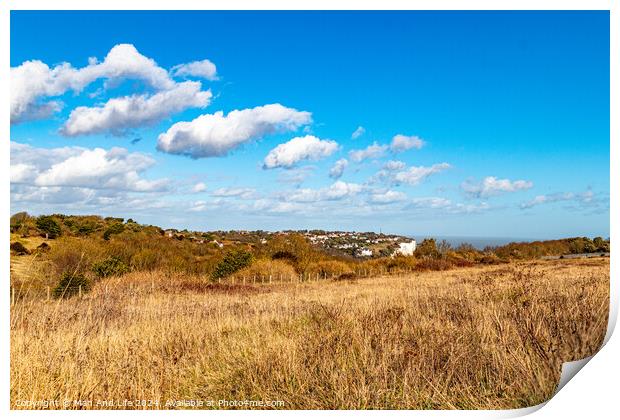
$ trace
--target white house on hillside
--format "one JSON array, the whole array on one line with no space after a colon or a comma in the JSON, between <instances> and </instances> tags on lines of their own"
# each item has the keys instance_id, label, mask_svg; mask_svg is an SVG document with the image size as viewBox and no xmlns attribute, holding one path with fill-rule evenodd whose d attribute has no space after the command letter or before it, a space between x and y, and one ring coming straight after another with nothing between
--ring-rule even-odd
<instances>
[{"instance_id":1,"label":"white house on hillside","mask_svg":"<svg viewBox=\"0 0 620 420\"><path fill-rule=\"evenodd\" d=\"M413 255L415 251L416 247L416 242L417 241L413 240L410 242L403 242L399 243L399 249L395 251L398 255L399 254L407 256Z\"/></svg>"},{"instance_id":2,"label":"white house on hillside","mask_svg":"<svg viewBox=\"0 0 620 420\"><path fill-rule=\"evenodd\" d=\"M363 248L357 252L360 257L372 257L373 253L373 251L369 249L365 248Z\"/></svg>"}]
</instances>

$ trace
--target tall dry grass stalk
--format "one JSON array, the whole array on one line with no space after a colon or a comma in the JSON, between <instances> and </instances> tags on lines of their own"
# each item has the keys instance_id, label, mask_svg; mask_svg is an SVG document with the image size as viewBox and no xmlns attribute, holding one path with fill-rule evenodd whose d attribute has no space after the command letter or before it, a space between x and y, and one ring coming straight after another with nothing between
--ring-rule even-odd
<instances>
[{"instance_id":1,"label":"tall dry grass stalk","mask_svg":"<svg viewBox=\"0 0 620 420\"><path fill-rule=\"evenodd\" d=\"M452 409L495 409L533 406L551 397L559 379L561 362L590 356L601 346L607 325L609 294L609 261L603 258L578 261L531 262L413 274L407 277L386 277L349 281L323 281L308 283L247 285L209 284L205 278L157 273L136 273L100 281L86 297L52 301L43 299L19 300L11 309L11 406L18 409L24 401L59 400L159 400L162 408L168 399L235 400L283 400L285 408L320 409L371 408Z\"/></svg>"}]
</instances>

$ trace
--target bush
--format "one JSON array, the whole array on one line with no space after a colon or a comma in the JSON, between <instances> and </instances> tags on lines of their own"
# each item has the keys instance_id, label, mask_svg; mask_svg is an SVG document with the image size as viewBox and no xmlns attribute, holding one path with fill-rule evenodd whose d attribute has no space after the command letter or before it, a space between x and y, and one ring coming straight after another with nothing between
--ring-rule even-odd
<instances>
[{"instance_id":1,"label":"bush","mask_svg":"<svg viewBox=\"0 0 620 420\"><path fill-rule=\"evenodd\" d=\"M242 250L235 250L227 253L224 257L218 264L212 274L212 279L218 279L229 276L239 270L249 266L252 262L252 255L250 252Z\"/></svg>"},{"instance_id":2,"label":"bush","mask_svg":"<svg viewBox=\"0 0 620 420\"><path fill-rule=\"evenodd\" d=\"M431 238L429 239L424 239L417 247L415 251L414 255L418 257L433 258L437 258L441 255L437 247L435 239Z\"/></svg>"},{"instance_id":3,"label":"bush","mask_svg":"<svg viewBox=\"0 0 620 420\"><path fill-rule=\"evenodd\" d=\"M91 290L91 282L86 276L80 273L64 272L61 276L60 280L53 292L53 296L56 298L67 298L78 294L81 288L82 293Z\"/></svg>"},{"instance_id":4,"label":"bush","mask_svg":"<svg viewBox=\"0 0 620 420\"><path fill-rule=\"evenodd\" d=\"M272 255L272 259L276 260L281 259L288 260L292 262L292 263L296 263L298 259L297 258L292 252L281 250L282 251L277 251Z\"/></svg>"},{"instance_id":5,"label":"bush","mask_svg":"<svg viewBox=\"0 0 620 420\"><path fill-rule=\"evenodd\" d=\"M30 252L21 242L17 241L16 242L12 242L10 245L10 250L14 252L17 255L26 255L30 254Z\"/></svg>"},{"instance_id":6,"label":"bush","mask_svg":"<svg viewBox=\"0 0 620 420\"><path fill-rule=\"evenodd\" d=\"M129 270L128 266L118 257L110 257L96 263L92 265L92 270L98 277L102 278L112 276L118 276L127 273Z\"/></svg>"},{"instance_id":7,"label":"bush","mask_svg":"<svg viewBox=\"0 0 620 420\"><path fill-rule=\"evenodd\" d=\"M83 273L85 269L89 269L95 262L104 258L108 255L117 255L114 253L110 252L103 247L104 241L81 238L65 237L61 237L48 252L47 258L52 264L58 276L65 272L78 272Z\"/></svg>"},{"instance_id":8,"label":"bush","mask_svg":"<svg viewBox=\"0 0 620 420\"><path fill-rule=\"evenodd\" d=\"M36 221L36 227L44 234L49 238L52 239L56 238L61 235L61 230L59 225L53 217L49 216L39 216Z\"/></svg>"},{"instance_id":9,"label":"bush","mask_svg":"<svg viewBox=\"0 0 620 420\"><path fill-rule=\"evenodd\" d=\"M20 212L11 216L10 221L10 229L11 233L17 233L23 225L27 222L30 217L27 212Z\"/></svg>"},{"instance_id":10,"label":"bush","mask_svg":"<svg viewBox=\"0 0 620 420\"><path fill-rule=\"evenodd\" d=\"M397 255L392 258L387 259L386 268L388 272L392 273L396 272L409 271L416 269L417 265L417 259L412 256L407 256Z\"/></svg>"},{"instance_id":11,"label":"bush","mask_svg":"<svg viewBox=\"0 0 620 420\"><path fill-rule=\"evenodd\" d=\"M449 269L453 267L452 263L446 259L426 258L417 262L416 266L416 270L423 270L440 271Z\"/></svg>"},{"instance_id":12,"label":"bush","mask_svg":"<svg viewBox=\"0 0 620 420\"><path fill-rule=\"evenodd\" d=\"M43 242L38 246L36 247L36 251L39 252L46 252L50 250L51 249L50 245L45 242Z\"/></svg>"},{"instance_id":13,"label":"bush","mask_svg":"<svg viewBox=\"0 0 620 420\"><path fill-rule=\"evenodd\" d=\"M124 230L124 225L120 223L115 223L109 227L104 231L103 238L105 240L109 240L112 234L119 234L123 232Z\"/></svg>"},{"instance_id":14,"label":"bush","mask_svg":"<svg viewBox=\"0 0 620 420\"><path fill-rule=\"evenodd\" d=\"M135 270L152 270L158 267L159 261L159 257L158 253L151 249L145 248L136 252L131 258L130 265Z\"/></svg>"}]
</instances>

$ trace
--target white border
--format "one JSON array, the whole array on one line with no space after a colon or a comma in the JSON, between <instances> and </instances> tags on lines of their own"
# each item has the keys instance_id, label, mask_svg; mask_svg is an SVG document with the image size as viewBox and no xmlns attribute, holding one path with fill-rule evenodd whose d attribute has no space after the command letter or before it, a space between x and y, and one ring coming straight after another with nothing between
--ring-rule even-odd
<instances>
[{"instance_id":1,"label":"white border","mask_svg":"<svg viewBox=\"0 0 620 420\"><path fill-rule=\"evenodd\" d=\"M9 141L10 136L9 85L10 10L199 10L203 9L222 10L337 10L346 9L379 10L383 9L416 10L611 10L610 78L611 88L611 115L618 115L618 42L620 38L617 2L609 0L524 0L518 1L460 0L421 0L405 2L392 0L373 1L299 0L294 3L275 0L252 1L246 0L231 0L211 4L193 0L178 0L167 2L160 0L145 2L125 0L92 0L86 2L73 0L6 0L0 2L0 91L5 98L0 103L0 119L5 135L0 147L0 170L2 177L0 184L0 205L1 231L5 238L9 238ZM560 417L565 418L606 418L610 412L616 412L616 386L619 369L618 357L620 345L617 338L609 340L617 318L619 289L617 282L618 267L614 243L612 247L611 274L612 307L606 345L579 374L579 379L571 381L540 410L533 414L534 418ZM0 344L3 355L0 366L3 373L1 384L2 412L8 412L10 391L9 370L9 300L8 285L9 249L3 246L0 255L3 290L1 295L3 339ZM375 417L389 414L384 411L340 411L208 412L182 412L186 416L234 417L239 418L247 416L258 417L300 418L309 416L351 418L361 416ZM512 417L531 413L535 408L507 411L390 411L389 416L404 418L412 416L421 417L495 418ZM618 123L611 117L610 172L610 214L620 214L618 199L620 172L617 162L620 151L617 143ZM43 415L61 418L86 415L90 417L109 416L108 412L66 412L54 411ZM116 412L111 415L120 417L167 416L174 414L166 411L148 412ZM40 416L43 412L27 411L10 411L9 415L15 417ZM612 218L610 228L611 237L617 237L617 225Z\"/></svg>"}]
</instances>

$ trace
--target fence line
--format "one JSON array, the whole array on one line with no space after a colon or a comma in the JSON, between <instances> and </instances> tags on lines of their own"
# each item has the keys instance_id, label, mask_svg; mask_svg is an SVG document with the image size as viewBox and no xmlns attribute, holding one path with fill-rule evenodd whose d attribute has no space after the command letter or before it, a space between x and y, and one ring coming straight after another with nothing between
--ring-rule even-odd
<instances>
[{"instance_id":1,"label":"fence line","mask_svg":"<svg viewBox=\"0 0 620 420\"><path fill-rule=\"evenodd\" d=\"M306 283L311 283L323 281L355 280L380 276L399 277L404 277L415 273L411 268L390 271L382 269L376 272L371 269L361 269L346 273L340 272L317 272L313 273L309 272L305 273L303 272L298 275L291 274L287 277L281 273L257 276L255 273L250 277L233 275L226 278L217 279L216 283L225 285L227 284L234 285L238 284L247 285ZM16 295L16 287L10 286L10 305L13 306L22 298ZM125 285L129 290L129 294L143 290L143 289L132 282ZM82 290L82 285L78 285L77 296L79 299L87 298L88 294L85 290ZM52 291L50 286L46 286L45 293L46 301L52 300ZM156 288L155 280L151 280L150 285L147 282L145 289L153 292ZM105 296L109 294L108 284L105 284L104 289ZM352 277L344 276L349 273L353 275Z\"/></svg>"}]
</instances>

